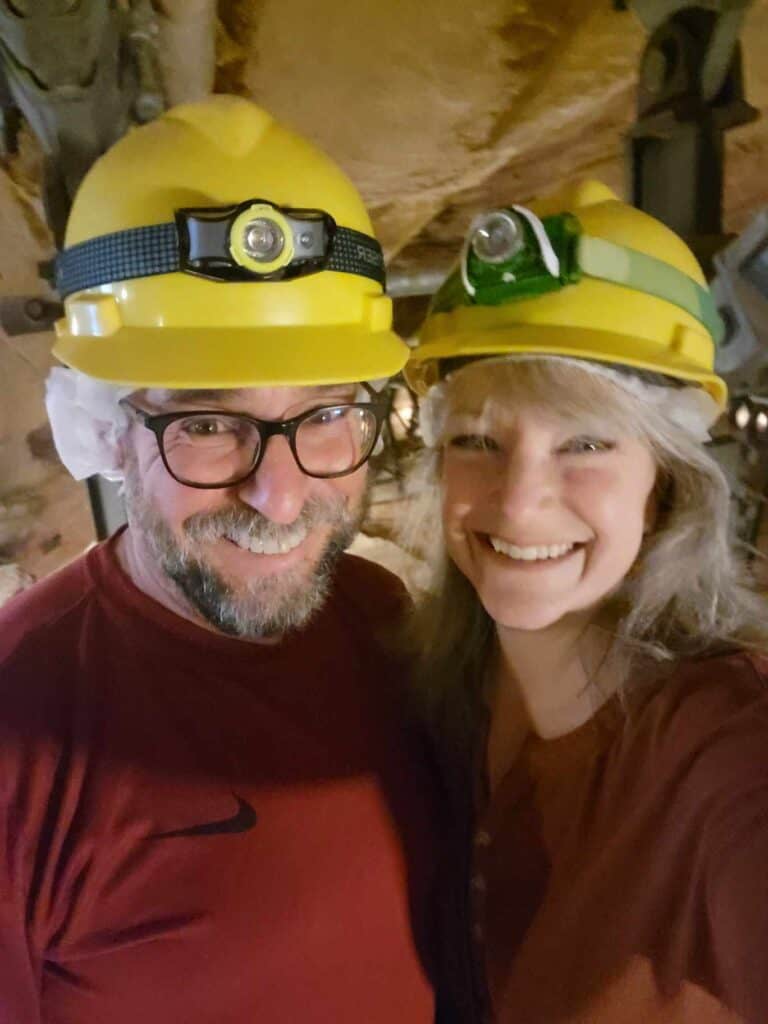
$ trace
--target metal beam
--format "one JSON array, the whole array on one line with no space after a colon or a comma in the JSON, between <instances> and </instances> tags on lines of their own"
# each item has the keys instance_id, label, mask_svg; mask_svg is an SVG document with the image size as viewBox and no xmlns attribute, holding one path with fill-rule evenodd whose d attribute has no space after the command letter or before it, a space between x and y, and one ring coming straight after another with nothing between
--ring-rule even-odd
<instances>
[{"instance_id":1,"label":"metal beam","mask_svg":"<svg viewBox=\"0 0 768 1024\"><path fill-rule=\"evenodd\" d=\"M687 4L681 0L633 0L631 6L652 31L641 64L638 92L638 118L630 134L630 158L633 204L662 220L686 240L709 273L714 253L728 241L721 227L725 131L755 119L759 114L744 98L738 37L750 0L725 0Z\"/></svg>"},{"instance_id":2,"label":"metal beam","mask_svg":"<svg viewBox=\"0 0 768 1024\"><path fill-rule=\"evenodd\" d=\"M124 503L120 491L120 485L107 480L100 476L92 476L87 479L86 483L93 517L96 535L99 540L106 539L127 521Z\"/></svg>"}]
</instances>

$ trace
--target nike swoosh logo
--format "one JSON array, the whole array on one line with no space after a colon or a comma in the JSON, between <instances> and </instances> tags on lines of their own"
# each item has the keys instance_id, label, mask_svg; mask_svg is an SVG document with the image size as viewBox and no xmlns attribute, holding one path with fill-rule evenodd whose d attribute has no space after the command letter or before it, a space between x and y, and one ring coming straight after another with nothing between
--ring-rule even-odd
<instances>
[{"instance_id":1,"label":"nike swoosh logo","mask_svg":"<svg viewBox=\"0 0 768 1024\"><path fill-rule=\"evenodd\" d=\"M146 838L151 839L161 839L177 837L243 833L252 829L256 824L258 819L255 811L251 805L241 798L236 797L238 804L238 811L233 817L174 830L152 834Z\"/></svg>"}]
</instances>

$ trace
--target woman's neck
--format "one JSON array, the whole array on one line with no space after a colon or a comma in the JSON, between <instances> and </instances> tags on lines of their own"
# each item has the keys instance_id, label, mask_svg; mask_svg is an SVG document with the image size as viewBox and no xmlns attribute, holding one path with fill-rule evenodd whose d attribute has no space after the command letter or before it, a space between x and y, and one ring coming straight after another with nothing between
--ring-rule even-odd
<instances>
[{"instance_id":1,"label":"woman's neck","mask_svg":"<svg viewBox=\"0 0 768 1024\"><path fill-rule=\"evenodd\" d=\"M544 739L553 739L572 732L588 721L615 692L617 677L612 665L610 632L584 616L570 617L545 630L532 632L497 628L497 652L491 669L489 701L491 721L487 750L487 769L490 788L494 790L516 759L526 738L532 731Z\"/></svg>"},{"instance_id":2,"label":"woman's neck","mask_svg":"<svg viewBox=\"0 0 768 1024\"><path fill-rule=\"evenodd\" d=\"M497 626L498 654L496 677L497 688L511 687L517 694L532 729L545 740L569 733L588 721L616 690L616 673L612 669L610 654L611 636L609 631L592 621L592 616L586 614L567 616L546 630L530 631L512 630Z\"/></svg>"}]
</instances>

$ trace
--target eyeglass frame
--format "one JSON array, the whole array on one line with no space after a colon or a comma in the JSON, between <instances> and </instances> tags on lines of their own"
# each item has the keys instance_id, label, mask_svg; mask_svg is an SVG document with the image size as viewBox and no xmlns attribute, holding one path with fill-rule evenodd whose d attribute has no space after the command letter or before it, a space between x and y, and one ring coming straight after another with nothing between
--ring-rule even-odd
<instances>
[{"instance_id":1,"label":"eyeglass frame","mask_svg":"<svg viewBox=\"0 0 768 1024\"><path fill-rule=\"evenodd\" d=\"M385 396L379 396L363 384L375 400L364 402L342 402L314 407L286 420L266 420L253 417L248 414L223 410L200 409L154 414L135 406L126 399L121 400L120 405L129 408L155 436L162 461L169 475L179 484L196 489L222 489L242 484L257 471L264 457L269 439L278 435L286 437L296 465L304 475L317 479L334 479L350 475L360 469L371 457L378 441L387 415L389 402ZM208 484L193 483L179 478L170 467L166 454L163 438L166 429L173 421L199 415L234 417L254 425L259 435L261 446L254 463L245 475L224 483ZM296 433L303 422L320 412L340 408L348 409L362 408L373 412L377 424L370 450L366 456L351 468L343 471L325 474L310 473L304 468L298 456L296 446Z\"/></svg>"}]
</instances>

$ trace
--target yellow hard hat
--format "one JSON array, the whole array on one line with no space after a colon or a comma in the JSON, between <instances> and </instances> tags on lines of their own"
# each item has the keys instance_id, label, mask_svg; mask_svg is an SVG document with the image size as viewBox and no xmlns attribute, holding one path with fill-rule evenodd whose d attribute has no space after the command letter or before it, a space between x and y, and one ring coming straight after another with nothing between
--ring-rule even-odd
<instances>
[{"instance_id":1,"label":"yellow hard hat","mask_svg":"<svg viewBox=\"0 0 768 1024\"><path fill-rule=\"evenodd\" d=\"M412 387L422 394L441 377L446 360L518 353L565 356L643 369L700 385L723 407L727 397L727 386L713 371L716 342L721 341L723 327L697 261L682 240L659 221L623 202L602 183L586 180L527 207L513 206L488 212L473 222L457 269L436 294L405 374Z\"/></svg>"},{"instance_id":2,"label":"yellow hard hat","mask_svg":"<svg viewBox=\"0 0 768 1024\"><path fill-rule=\"evenodd\" d=\"M131 131L94 165L82 183L70 215L64 248L57 260L57 283L65 302L65 317L57 325L56 356L64 363L98 379L137 387L216 388L280 385L312 385L375 379L398 373L407 358L407 347L391 330L391 300L383 294L384 260L361 199L353 185L330 159L251 102L236 97L218 96L171 110L154 122Z\"/></svg>"}]
</instances>

